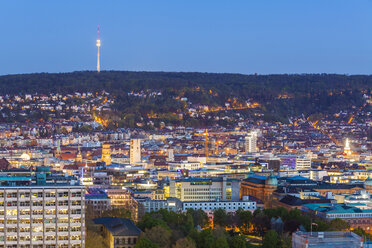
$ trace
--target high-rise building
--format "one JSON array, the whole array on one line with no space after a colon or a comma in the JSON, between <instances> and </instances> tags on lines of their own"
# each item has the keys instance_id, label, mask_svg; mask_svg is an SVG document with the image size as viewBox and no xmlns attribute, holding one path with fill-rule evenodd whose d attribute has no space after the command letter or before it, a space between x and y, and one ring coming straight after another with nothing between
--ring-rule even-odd
<instances>
[{"instance_id":1,"label":"high-rise building","mask_svg":"<svg viewBox=\"0 0 372 248\"><path fill-rule=\"evenodd\" d=\"M168 157L168 161L174 161L175 157L174 159L174 150L172 149L168 149L167 152Z\"/></svg>"},{"instance_id":2,"label":"high-rise building","mask_svg":"<svg viewBox=\"0 0 372 248\"><path fill-rule=\"evenodd\" d=\"M141 139L131 139L130 144L130 164L136 164L141 162Z\"/></svg>"},{"instance_id":3,"label":"high-rise building","mask_svg":"<svg viewBox=\"0 0 372 248\"><path fill-rule=\"evenodd\" d=\"M101 160L103 163L104 161L106 165L110 165L111 163L111 151L110 144L103 144L102 147L102 153Z\"/></svg>"},{"instance_id":4,"label":"high-rise building","mask_svg":"<svg viewBox=\"0 0 372 248\"><path fill-rule=\"evenodd\" d=\"M350 145L348 137L345 142L344 149L344 153L347 155L351 155L351 150Z\"/></svg>"},{"instance_id":5,"label":"high-rise building","mask_svg":"<svg viewBox=\"0 0 372 248\"><path fill-rule=\"evenodd\" d=\"M254 153L258 151L257 146L257 132L253 131L251 131L245 138L245 152L248 153Z\"/></svg>"},{"instance_id":6,"label":"high-rise building","mask_svg":"<svg viewBox=\"0 0 372 248\"><path fill-rule=\"evenodd\" d=\"M23 171L23 173L14 173L10 176L0 176L0 248L8 247L57 248L67 247L76 248L85 247L84 203L85 199L84 188L70 178L63 176L54 176L44 169L42 172L37 171L35 175L28 171Z\"/></svg>"}]
</instances>

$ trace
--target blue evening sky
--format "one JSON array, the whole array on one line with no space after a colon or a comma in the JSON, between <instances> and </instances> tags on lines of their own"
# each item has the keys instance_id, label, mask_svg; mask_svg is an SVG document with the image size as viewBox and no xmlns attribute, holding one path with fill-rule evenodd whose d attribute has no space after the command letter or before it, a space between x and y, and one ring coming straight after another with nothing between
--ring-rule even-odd
<instances>
[{"instance_id":1,"label":"blue evening sky","mask_svg":"<svg viewBox=\"0 0 372 248\"><path fill-rule=\"evenodd\" d=\"M0 75L8 74L38 72L66 72L82 70L95 70L96 62L96 28L99 23L101 30L101 70L170 71L235 72L247 74L256 73L262 74L277 73L327 73L372 74L372 0L183 0L100 0L65 0L61 1L41 0L0 0Z\"/></svg>"}]
</instances>

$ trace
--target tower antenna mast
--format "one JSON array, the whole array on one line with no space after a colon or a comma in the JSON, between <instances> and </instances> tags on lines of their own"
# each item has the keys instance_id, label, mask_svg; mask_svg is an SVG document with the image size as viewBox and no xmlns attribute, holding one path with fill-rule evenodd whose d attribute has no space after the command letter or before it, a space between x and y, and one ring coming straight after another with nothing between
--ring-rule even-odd
<instances>
[{"instance_id":1,"label":"tower antenna mast","mask_svg":"<svg viewBox=\"0 0 372 248\"><path fill-rule=\"evenodd\" d=\"M99 26L98 24L97 31L97 39L96 43L97 49L97 72L100 72L100 48L101 44L99 36Z\"/></svg>"}]
</instances>

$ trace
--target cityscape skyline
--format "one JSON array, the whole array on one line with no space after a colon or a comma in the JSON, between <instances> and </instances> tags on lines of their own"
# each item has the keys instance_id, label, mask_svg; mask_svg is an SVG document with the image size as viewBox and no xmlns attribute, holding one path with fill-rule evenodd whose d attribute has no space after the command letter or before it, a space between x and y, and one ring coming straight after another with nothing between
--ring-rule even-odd
<instances>
[{"instance_id":1,"label":"cityscape skyline","mask_svg":"<svg viewBox=\"0 0 372 248\"><path fill-rule=\"evenodd\" d=\"M0 40L0 248L306 248L351 248L372 247L372 66L372 11L372 0L322 0L300 1L296 0L176 1L167 0L117 1L81 0L51 1L0 0L0 21L3 36Z\"/></svg>"}]
</instances>

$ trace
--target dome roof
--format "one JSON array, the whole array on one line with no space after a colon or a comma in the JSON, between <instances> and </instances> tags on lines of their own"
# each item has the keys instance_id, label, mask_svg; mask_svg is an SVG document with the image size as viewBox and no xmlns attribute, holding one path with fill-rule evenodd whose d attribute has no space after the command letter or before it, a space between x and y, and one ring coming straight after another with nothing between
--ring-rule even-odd
<instances>
[{"instance_id":1,"label":"dome roof","mask_svg":"<svg viewBox=\"0 0 372 248\"><path fill-rule=\"evenodd\" d=\"M278 185L278 181L276 177L272 174L265 180L265 184L268 185Z\"/></svg>"}]
</instances>

